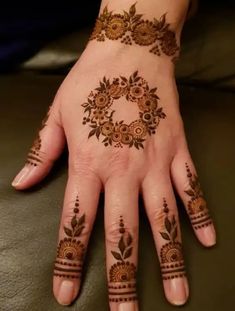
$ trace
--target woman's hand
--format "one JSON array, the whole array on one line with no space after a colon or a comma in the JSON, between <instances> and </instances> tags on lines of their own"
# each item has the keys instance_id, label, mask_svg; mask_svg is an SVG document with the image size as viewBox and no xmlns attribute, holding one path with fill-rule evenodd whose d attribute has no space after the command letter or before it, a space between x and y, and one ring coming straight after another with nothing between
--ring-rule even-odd
<instances>
[{"instance_id":1,"label":"woman's hand","mask_svg":"<svg viewBox=\"0 0 235 311\"><path fill-rule=\"evenodd\" d=\"M201 243L206 246L214 246L216 239L215 232L187 145L178 103L178 96L174 76L174 66L172 59L178 51L180 29L182 25L182 17L179 22L174 24L177 36L168 40L159 39L159 53L150 53L148 47L136 44L133 35L134 27L129 35L133 44L121 43L117 40L111 40L107 37L101 42L97 41L97 33L93 32L92 38L83 54L64 81L59 90L30 152L25 166L15 179L12 185L19 190L26 189L42 180L48 173L67 142L69 151L69 174L59 232L58 249L55 263L53 289L58 302L62 304L70 304L79 292L83 261L96 213L100 192L105 191L105 229L108 289L111 311L138 310L136 287L136 280L138 241L138 194L142 194L153 234L160 263L166 297L173 304L180 305L185 303L189 295L189 291L183 258L180 226L173 188L174 186L184 203L196 235ZM164 17L160 20L162 29L172 19ZM109 29L115 33L122 19L118 14L116 27ZM134 17L137 13L134 5L129 12L126 4L125 9ZM145 32L136 31L135 36L141 38ZM174 53L167 53L170 48L175 47ZM151 13L147 24L151 25ZM111 22L104 27L112 27ZM105 14L110 14L107 8Z\"/></svg>"}]
</instances>

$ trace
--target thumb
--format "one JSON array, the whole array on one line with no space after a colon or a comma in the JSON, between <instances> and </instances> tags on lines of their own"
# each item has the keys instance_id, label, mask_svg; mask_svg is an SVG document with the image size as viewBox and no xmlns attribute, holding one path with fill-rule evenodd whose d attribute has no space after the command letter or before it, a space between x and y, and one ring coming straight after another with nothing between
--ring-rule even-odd
<instances>
[{"instance_id":1,"label":"thumb","mask_svg":"<svg viewBox=\"0 0 235 311\"><path fill-rule=\"evenodd\" d=\"M59 157L63 150L65 143L65 138L63 129L60 123L59 112L57 106L53 104L50 108L46 116L42 122L41 127L35 140L28 154L25 166L22 169L17 175L13 181L12 186L19 190L26 189L38 183L48 174L52 167L55 160Z\"/></svg>"}]
</instances>

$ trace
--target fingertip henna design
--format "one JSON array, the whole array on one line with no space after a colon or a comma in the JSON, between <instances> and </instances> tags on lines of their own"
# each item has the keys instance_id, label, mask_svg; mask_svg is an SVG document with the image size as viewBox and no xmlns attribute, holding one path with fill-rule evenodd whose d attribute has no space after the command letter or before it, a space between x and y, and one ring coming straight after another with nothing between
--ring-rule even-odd
<instances>
[{"instance_id":1,"label":"fingertip henna design","mask_svg":"<svg viewBox=\"0 0 235 311\"><path fill-rule=\"evenodd\" d=\"M108 10L107 5L96 21L94 29L90 37L90 40L105 41L106 39L113 40L121 40L121 43L131 45L134 43L140 46L152 46L149 51L149 52L159 56L162 54L175 58L176 54L180 49L177 43L175 32L170 29L170 24L166 22L166 12L158 21L155 17L153 21L145 20L142 18L144 14L137 14L136 9L136 3L130 7L129 12L125 11L121 14L113 14L113 12Z\"/></svg>"},{"instance_id":2,"label":"fingertip henna design","mask_svg":"<svg viewBox=\"0 0 235 311\"><path fill-rule=\"evenodd\" d=\"M54 272L54 276L66 278L71 279L77 279L81 278L82 266L85 254L85 247L79 239L82 232L85 227L85 214L78 216L79 212L80 212L79 207L79 200L77 195L74 205L73 213L74 213L73 217L71 218L70 227L64 226L64 232L66 236L64 239L60 240L59 244L57 248L57 257L55 261Z\"/></svg>"},{"instance_id":3,"label":"fingertip henna design","mask_svg":"<svg viewBox=\"0 0 235 311\"><path fill-rule=\"evenodd\" d=\"M131 234L126 230L122 216L121 215L119 226L119 232L121 236L118 243L118 251L111 251L112 255L118 261L112 265L109 271L109 283L108 287L109 291L109 302L124 302L137 300L136 285L136 265L127 259L131 257L133 249L133 239Z\"/></svg>"},{"instance_id":4,"label":"fingertip henna design","mask_svg":"<svg viewBox=\"0 0 235 311\"><path fill-rule=\"evenodd\" d=\"M36 166L43 162L43 152L41 151L41 147L42 141L40 136L40 132L46 125L49 117L51 106L49 106L49 109L46 115L41 124L41 127L36 138L33 143L32 147L31 147L27 157L26 164L33 166Z\"/></svg>"},{"instance_id":5,"label":"fingertip henna design","mask_svg":"<svg viewBox=\"0 0 235 311\"><path fill-rule=\"evenodd\" d=\"M163 108L158 106L159 97L156 93L157 88L150 88L146 80L145 80L139 75L137 70L128 79L123 76L113 79L112 83L108 78L104 77L99 86L95 90L91 92L86 103L81 104L84 108L84 113L89 114L83 118L83 124L89 124L91 128L88 138L95 135L99 141L100 135L105 138L101 141L105 146L114 145L114 147L123 147L123 145L133 146L138 149L144 148L143 142L147 139L147 135L151 135L156 133L156 129L160 122L160 119L164 119L167 115L163 112ZM139 119L132 122L129 125L124 123L124 120L114 122L113 118L115 113L115 111L111 109L112 103L121 97L125 97L127 101L130 101L135 103L139 110Z\"/></svg>"},{"instance_id":6,"label":"fingertip henna design","mask_svg":"<svg viewBox=\"0 0 235 311\"><path fill-rule=\"evenodd\" d=\"M190 198L187 205L188 212L192 225L196 230L210 225L213 223L209 213L205 199L200 185L199 180L197 175L192 173L187 163L185 163L188 181L189 183L189 187L188 189L184 191Z\"/></svg>"},{"instance_id":7,"label":"fingertip henna design","mask_svg":"<svg viewBox=\"0 0 235 311\"><path fill-rule=\"evenodd\" d=\"M162 276L163 280L167 280L186 276L182 250L182 245L178 238L178 231L177 224L174 214L171 218L169 215L169 210L167 202L164 197L163 202L163 213L165 214L163 226L164 230L160 232L161 236L167 243L162 246L160 252L160 264Z\"/></svg>"}]
</instances>

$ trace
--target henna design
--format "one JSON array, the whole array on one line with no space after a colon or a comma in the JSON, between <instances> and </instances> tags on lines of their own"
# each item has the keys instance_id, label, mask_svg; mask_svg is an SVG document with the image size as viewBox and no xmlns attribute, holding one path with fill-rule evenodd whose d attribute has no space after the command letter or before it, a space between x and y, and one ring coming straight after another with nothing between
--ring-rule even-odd
<instances>
[{"instance_id":1,"label":"henna design","mask_svg":"<svg viewBox=\"0 0 235 311\"><path fill-rule=\"evenodd\" d=\"M168 242L162 246L160 253L160 257L161 271L163 280L167 280L175 278L183 277L186 275L183 257L182 250L182 244L178 240L178 230L176 220L174 214L171 218L168 216L169 210L168 205L165 199L163 199L163 212L165 213L164 224L164 229L166 230L160 232L162 238Z\"/></svg>"},{"instance_id":2,"label":"henna design","mask_svg":"<svg viewBox=\"0 0 235 311\"><path fill-rule=\"evenodd\" d=\"M31 166L36 166L43 162L42 160L43 156L43 152L39 150L41 150L41 145L42 141L40 136L40 132L46 125L47 121L49 117L50 111L51 106L50 106L45 118L43 119L40 130L39 130L36 138L33 143L32 147L31 147L27 157L26 164L33 165Z\"/></svg>"},{"instance_id":3,"label":"henna design","mask_svg":"<svg viewBox=\"0 0 235 311\"><path fill-rule=\"evenodd\" d=\"M71 220L70 227L71 228L64 226L64 232L67 237L66 237L60 241L57 250L57 257L55 261L54 272L54 276L66 278L77 279L81 277L82 265L85 253L85 246L78 239L82 232L85 227L84 222L85 224L85 214L79 217L79 200L77 195L73 211L74 215Z\"/></svg>"},{"instance_id":4,"label":"henna design","mask_svg":"<svg viewBox=\"0 0 235 311\"><path fill-rule=\"evenodd\" d=\"M209 213L205 199L203 195L199 181L198 176L194 174L194 176L191 172L187 163L185 164L190 188L184 191L190 198L187 205L188 207L188 212L192 225L195 229L199 229L208 226L212 224L212 220Z\"/></svg>"},{"instance_id":5,"label":"henna design","mask_svg":"<svg viewBox=\"0 0 235 311\"><path fill-rule=\"evenodd\" d=\"M177 43L175 32L170 29L170 24L166 22L166 12L158 21L155 17L153 21L145 20L141 17L144 15L136 13L136 3L130 7L129 12L124 11L123 14L113 14L113 12L108 10L107 5L96 21L94 29L89 40L105 41L106 38L110 40L121 40L121 43L131 45L134 43L141 46L152 46L149 51L154 54L160 56L162 53L168 56L175 56L180 49Z\"/></svg>"},{"instance_id":6,"label":"henna design","mask_svg":"<svg viewBox=\"0 0 235 311\"><path fill-rule=\"evenodd\" d=\"M84 108L84 113L88 113L88 116L83 118L83 124L89 123L92 129L89 133L88 138L96 134L98 141L101 134L104 138L102 142L106 146L114 144L115 147L123 147L123 145L127 145L130 147L135 146L137 149L144 148L143 143L146 139L147 135L155 134L156 130L161 118L164 119L166 116L161 107L158 107L158 102L159 98L156 93L157 88L150 89L147 81L138 75L138 71L136 71L128 79L122 76L114 78L112 82L104 77L99 86L95 90L91 92L86 103L81 104ZM111 109L113 102L121 97L125 97L129 101L133 102L139 107L139 119L132 122L129 125L125 124L123 120L114 122L113 118L115 111Z\"/></svg>"},{"instance_id":7,"label":"henna design","mask_svg":"<svg viewBox=\"0 0 235 311\"><path fill-rule=\"evenodd\" d=\"M119 231L121 235L120 239L118 243L118 251L111 251L112 255L117 261L117 263L113 264L110 269L109 274L109 301L114 302L121 302L137 300L136 287L136 267L134 264L127 260L132 254L133 247L132 244L133 240L132 236L125 228L122 216L120 216Z\"/></svg>"}]
</instances>

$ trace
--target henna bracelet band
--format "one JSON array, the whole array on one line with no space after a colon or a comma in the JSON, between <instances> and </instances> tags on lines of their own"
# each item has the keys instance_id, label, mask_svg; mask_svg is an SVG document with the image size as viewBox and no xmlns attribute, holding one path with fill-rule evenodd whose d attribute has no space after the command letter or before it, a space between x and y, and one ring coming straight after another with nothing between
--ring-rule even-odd
<instances>
[{"instance_id":1,"label":"henna bracelet band","mask_svg":"<svg viewBox=\"0 0 235 311\"><path fill-rule=\"evenodd\" d=\"M97 19L94 29L89 40L105 41L106 39L113 40L120 40L121 43L131 45L134 43L140 46L151 46L150 52L159 56L163 53L168 56L175 57L177 53L180 49L177 42L175 33L170 28L170 24L166 22L166 12L158 21L155 17L153 21L145 20L141 17L144 15L136 13L136 4L134 4L130 7L129 12L125 11L121 14L113 14L113 12L108 10L107 5Z\"/></svg>"}]
</instances>

